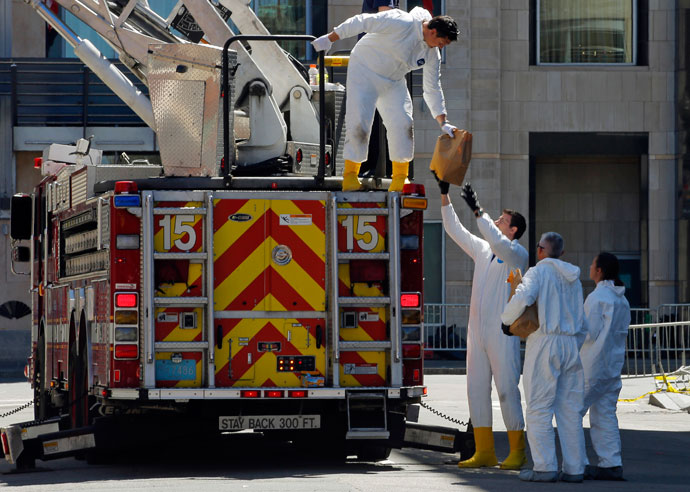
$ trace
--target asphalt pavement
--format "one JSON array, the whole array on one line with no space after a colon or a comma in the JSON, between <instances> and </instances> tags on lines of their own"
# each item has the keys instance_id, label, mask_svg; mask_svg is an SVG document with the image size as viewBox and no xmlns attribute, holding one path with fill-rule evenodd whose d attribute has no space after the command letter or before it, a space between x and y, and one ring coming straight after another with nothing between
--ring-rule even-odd
<instances>
[{"instance_id":1,"label":"asphalt pavement","mask_svg":"<svg viewBox=\"0 0 690 492\"><path fill-rule=\"evenodd\" d=\"M690 462L690 413L667 410L650 405L648 395L631 402L619 402L618 411L623 449L624 482L589 482L583 484L538 484L522 482L517 478L517 472L496 469L461 470L456 467L457 455L408 448L393 451L389 460L370 465L349 463L332 468L310 467L302 462L278 466L280 472L253 464L238 472L231 472L235 486L248 486L258 490L414 490L425 488L436 490L482 490L491 491L516 490L548 490L578 487L582 490L623 490L690 491L687 467ZM203 479L217 484L217 476L229 476L226 467L220 465L210 469L175 467L158 468L137 466L137 473L144 478L128 477L124 467L96 467L68 458L39 465L52 473L8 475L13 467L0 459L0 486L22 486L22 490L89 490L88 484L96 488L98 480L105 480L111 490L130 490L144 484L184 491L178 474L192 475L201 487ZM466 376L457 374L425 375L429 393L424 401L440 413L465 422L469 416L466 400ZM0 416L31 399L31 392L28 383L19 381L0 382ZM493 396L493 423L497 454L500 460L508 454L508 442L495 390ZM656 389L655 380L650 377L624 380L621 399L633 399ZM422 407L419 417L419 423L444 426L458 426ZM31 420L33 415L30 407L9 416L0 418L0 428L15 422ZM284 488L285 477L309 475L308 489ZM588 434L589 420L585 416L584 423L590 460L595 459ZM84 473L94 481L82 483ZM256 452L269 459L265 450ZM116 486L114 482L131 479ZM332 486L335 479L339 486Z\"/></svg>"}]
</instances>

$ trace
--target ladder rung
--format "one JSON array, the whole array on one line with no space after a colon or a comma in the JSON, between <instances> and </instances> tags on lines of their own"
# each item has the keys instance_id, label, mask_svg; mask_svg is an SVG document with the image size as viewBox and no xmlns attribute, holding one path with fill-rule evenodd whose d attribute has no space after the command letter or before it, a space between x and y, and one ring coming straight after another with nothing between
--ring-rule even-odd
<instances>
[{"instance_id":1,"label":"ladder rung","mask_svg":"<svg viewBox=\"0 0 690 492\"><path fill-rule=\"evenodd\" d=\"M169 260L187 259L194 260L205 260L207 257L207 253L203 252L195 252L189 253L177 252L169 253L159 252L154 254L154 259Z\"/></svg>"},{"instance_id":2,"label":"ladder rung","mask_svg":"<svg viewBox=\"0 0 690 492\"><path fill-rule=\"evenodd\" d=\"M339 341L339 347L341 351L381 351L386 350L391 348L391 341Z\"/></svg>"},{"instance_id":3,"label":"ladder rung","mask_svg":"<svg viewBox=\"0 0 690 492\"><path fill-rule=\"evenodd\" d=\"M183 214L188 215L205 215L207 210L203 207L158 207L153 209L153 215L181 215Z\"/></svg>"},{"instance_id":4,"label":"ladder rung","mask_svg":"<svg viewBox=\"0 0 690 492\"><path fill-rule=\"evenodd\" d=\"M388 208L337 208L336 215L347 216L370 215L388 215Z\"/></svg>"},{"instance_id":5,"label":"ladder rung","mask_svg":"<svg viewBox=\"0 0 690 492\"><path fill-rule=\"evenodd\" d=\"M185 342L181 341L179 342L156 342L155 347L156 351L162 352L167 351L178 351L182 350L189 351L199 351L208 349L208 342L204 341L196 342Z\"/></svg>"},{"instance_id":6,"label":"ladder rung","mask_svg":"<svg viewBox=\"0 0 690 492\"><path fill-rule=\"evenodd\" d=\"M338 260L390 260L390 255L388 252L376 253L360 253L342 252L338 252L337 255Z\"/></svg>"},{"instance_id":7,"label":"ladder rung","mask_svg":"<svg viewBox=\"0 0 690 492\"><path fill-rule=\"evenodd\" d=\"M390 432L384 429L379 429L375 428L369 429L363 428L365 429L352 429L348 431L346 435L346 439L350 440L355 439L388 439L390 436Z\"/></svg>"},{"instance_id":8,"label":"ladder rung","mask_svg":"<svg viewBox=\"0 0 690 492\"><path fill-rule=\"evenodd\" d=\"M160 306L204 306L209 303L207 297L154 297L154 304Z\"/></svg>"},{"instance_id":9,"label":"ladder rung","mask_svg":"<svg viewBox=\"0 0 690 492\"><path fill-rule=\"evenodd\" d=\"M341 306L359 306L363 305L370 306L374 306L389 305L391 302L390 297L380 296L382 297L338 297L338 304Z\"/></svg>"}]
</instances>

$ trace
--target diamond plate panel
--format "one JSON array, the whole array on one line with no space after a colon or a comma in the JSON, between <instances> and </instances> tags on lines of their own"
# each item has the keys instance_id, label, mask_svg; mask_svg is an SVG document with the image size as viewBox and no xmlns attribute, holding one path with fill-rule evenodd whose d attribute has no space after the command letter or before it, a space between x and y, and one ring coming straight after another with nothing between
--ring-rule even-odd
<instances>
[{"instance_id":1,"label":"diamond plate panel","mask_svg":"<svg viewBox=\"0 0 690 492\"><path fill-rule=\"evenodd\" d=\"M218 176L220 169L220 156L222 152L221 57L222 51L218 47L189 44L159 44L150 46L148 81L155 118L163 167L166 175ZM230 66L235 65L236 52L229 52ZM230 123L232 128L233 121L231 113ZM235 149L230 149L231 156Z\"/></svg>"}]
</instances>

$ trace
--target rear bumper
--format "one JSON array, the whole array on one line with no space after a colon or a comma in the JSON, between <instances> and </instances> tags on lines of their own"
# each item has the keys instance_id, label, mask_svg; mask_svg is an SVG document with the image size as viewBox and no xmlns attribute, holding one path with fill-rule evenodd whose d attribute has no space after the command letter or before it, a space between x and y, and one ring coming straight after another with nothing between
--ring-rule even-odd
<instances>
[{"instance_id":1,"label":"rear bumper","mask_svg":"<svg viewBox=\"0 0 690 492\"><path fill-rule=\"evenodd\" d=\"M270 400L316 400L320 399L335 400L345 400L347 392L374 391L381 392L385 391L388 398L403 400L417 399L425 394L425 386L410 386L412 387L392 388L358 387L348 388L213 388L157 388L153 389L143 388L100 388L95 390L96 396L106 396L110 400L147 400L151 401L168 400L176 401L205 400L217 401L222 400L247 400L251 399L243 396L243 392L254 390L258 392L258 396L250 400L267 400L266 391L284 390L282 398L271 397ZM295 398L289 396L289 390L295 390L304 389L308 392L305 397Z\"/></svg>"}]
</instances>

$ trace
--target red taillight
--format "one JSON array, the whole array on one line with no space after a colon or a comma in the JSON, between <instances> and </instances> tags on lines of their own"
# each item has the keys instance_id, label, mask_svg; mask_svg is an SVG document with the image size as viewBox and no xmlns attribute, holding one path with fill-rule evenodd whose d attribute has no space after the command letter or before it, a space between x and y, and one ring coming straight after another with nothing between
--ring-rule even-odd
<instances>
[{"instance_id":1,"label":"red taillight","mask_svg":"<svg viewBox=\"0 0 690 492\"><path fill-rule=\"evenodd\" d=\"M269 391L265 391L264 396L270 398L282 398L284 394L282 390L267 390Z\"/></svg>"},{"instance_id":2,"label":"red taillight","mask_svg":"<svg viewBox=\"0 0 690 492\"><path fill-rule=\"evenodd\" d=\"M298 149L297 153L296 151L296 159L297 163L301 163L303 159L303 154L301 149Z\"/></svg>"},{"instance_id":3,"label":"red taillight","mask_svg":"<svg viewBox=\"0 0 690 492\"><path fill-rule=\"evenodd\" d=\"M305 390L292 390L288 392L289 397L294 398L302 398L307 397L307 391Z\"/></svg>"},{"instance_id":4,"label":"red taillight","mask_svg":"<svg viewBox=\"0 0 690 492\"><path fill-rule=\"evenodd\" d=\"M424 185L415 183L409 183L403 185L402 193L408 195L412 195L425 196L425 189Z\"/></svg>"},{"instance_id":5,"label":"red taillight","mask_svg":"<svg viewBox=\"0 0 690 492\"><path fill-rule=\"evenodd\" d=\"M417 359L421 358L421 344L402 344L403 354L403 358L408 359Z\"/></svg>"},{"instance_id":6,"label":"red taillight","mask_svg":"<svg viewBox=\"0 0 690 492\"><path fill-rule=\"evenodd\" d=\"M137 295L133 293L119 293L115 295L115 303L116 307L125 307L129 308L137 306Z\"/></svg>"},{"instance_id":7,"label":"red taillight","mask_svg":"<svg viewBox=\"0 0 690 492\"><path fill-rule=\"evenodd\" d=\"M134 359L138 358L138 346L135 344L120 344L115 346L115 358L122 359Z\"/></svg>"},{"instance_id":8,"label":"red taillight","mask_svg":"<svg viewBox=\"0 0 690 492\"><path fill-rule=\"evenodd\" d=\"M2 440L3 452L5 455L9 455L10 453L8 440L6 435L3 431L2 436Z\"/></svg>"},{"instance_id":9,"label":"red taillight","mask_svg":"<svg viewBox=\"0 0 690 492\"><path fill-rule=\"evenodd\" d=\"M34 159L34 168L37 169L41 169L43 160L41 157L37 157L35 158Z\"/></svg>"},{"instance_id":10,"label":"red taillight","mask_svg":"<svg viewBox=\"0 0 690 492\"><path fill-rule=\"evenodd\" d=\"M326 166L328 166L330 163L331 158L330 153L325 153L324 160Z\"/></svg>"},{"instance_id":11,"label":"red taillight","mask_svg":"<svg viewBox=\"0 0 690 492\"><path fill-rule=\"evenodd\" d=\"M255 390L242 390L240 394L242 396L240 397L249 398L258 398L259 396L259 391Z\"/></svg>"},{"instance_id":12,"label":"red taillight","mask_svg":"<svg viewBox=\"0 0 690 492\"><path fill-rule=\"evenodd\" d=\"M138 192L137 184L133 181L119 181L115 183L114 190L116 194L134 194Z\"/></svg>"},{"instance_id":13,"label":"red taillight","mask_svg":"<svg viewBox=\"0 0 690 492\"><path fill-rule=\"evenodd\" d=\"M401 303L401 307L406 308L416 308L420 307L420 293L406 293L401 295L400 301Z\"/></svg>"}]
</instances>

